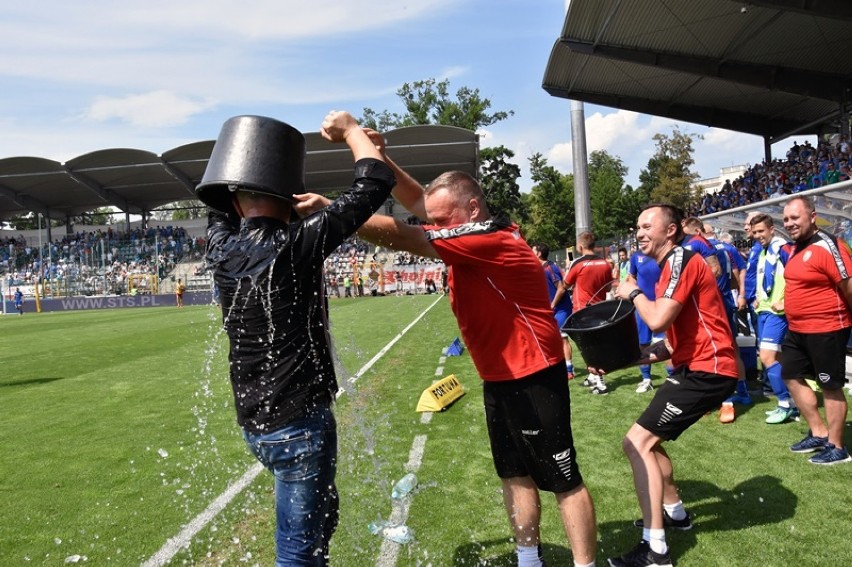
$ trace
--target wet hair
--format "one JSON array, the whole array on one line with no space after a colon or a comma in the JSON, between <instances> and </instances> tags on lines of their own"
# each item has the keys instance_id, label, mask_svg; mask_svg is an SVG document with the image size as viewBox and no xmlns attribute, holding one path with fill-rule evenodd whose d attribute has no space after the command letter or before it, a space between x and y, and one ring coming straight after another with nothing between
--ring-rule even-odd
<instances>
[{"instance_id":1,"label":"wet hair","mask_svg":"<svg viewBox=\"0 0 852 567\"><path fill-rule=\"evenodd\" d=\"M595 241L595 237L593 233L589 231L584 231L577 236L577 243L582 245L584 249L590 250L594 249Z\"/></svg>"},{"instance_id":2,"label":"wet hair","mask_svg":"<svg viewBox=\"0 0 852 567\"><path fill-rule=\"evenodd\" d=\"M650 203L642 208L642 212L649 209L655 208L659 208L663 214L664 221L668 224L674 224L676 227L675 242L679 242L683 235L683 231L682 222L684 217L681 209L673 205L665 203Z\"/></svg>"},{"instance_id":3,"label":"wet hair","mask_svg":"<svg viewBox=\"0 0 852 567\"><path fill-rule=\"evenodd\" d=\"M767 214L763 213L759 213L752 218L749 222L749 226L753 227L758 224L765 223L767 227L774 227L774 222L772 217Z\"/></svg>"}]
</instances>

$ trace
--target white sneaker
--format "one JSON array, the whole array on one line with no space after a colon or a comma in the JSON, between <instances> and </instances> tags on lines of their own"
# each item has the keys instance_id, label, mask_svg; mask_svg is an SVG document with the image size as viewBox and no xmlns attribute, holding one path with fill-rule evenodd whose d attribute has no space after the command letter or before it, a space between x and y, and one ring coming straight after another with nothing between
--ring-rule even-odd
<instances>
[{"instance_id":1,"label":"white sneaker","mask_svg":"<svg viewBox=\"0 0 852 567\"><path fill-rule=\"evenodd\" d=\"M651 380L642 380L635 390L636 393L646 393L654 389Z\"/></svg>"}]
</instances>

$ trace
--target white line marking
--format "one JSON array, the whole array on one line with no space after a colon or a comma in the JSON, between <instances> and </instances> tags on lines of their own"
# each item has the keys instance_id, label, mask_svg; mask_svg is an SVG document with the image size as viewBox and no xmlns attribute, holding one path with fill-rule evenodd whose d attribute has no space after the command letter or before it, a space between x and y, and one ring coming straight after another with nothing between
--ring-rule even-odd
<instances>
[{"instance_id":1,"label":"white line marking","mask_svg":"<svg viewBox=\"0 0 852 567\"><path fill-rule=\"evenodd\" d=\"M437 376L441 376L443 372L444 368L443 366L438 366L435 371L435 375Z\"/></svg>"},{"instance_id":2,"label":"white line marking","mask_svg":"<svg viewBox=\"0 0 852 567\"><path fill-rule=\"evenodd\" d=\"M193 537L220 513L230 501L246 488L265 468L259 463L254 463L239 480L232 484L203 511L186 525L175 537L171 538L150 558L140 565L143 567L161 567L168 564L175 555L183 548L188 547ZM387 351L440 301L439 297L431 304L393 339L375 356L352 377L348 382L353 383L378 361ZM345 391L341 390L337 394L338 399Z\"/></svg>"},{"instance_id":3,"label":"white line marking","mask_svg":"<svg viewBox=\"0 0 852 567\"><path fill-rule=\"evenodd\" d=\"M202 529L263 471L264 467L259 463L255 463L239 480L232 484L205 509L180 531L178 535L170 539L148 560L142 563L142 567L161 567L169 563L172 558L182 549L188 546L195 535Z\"/></svg>"},{"instance_id":4,"label":"white line marking","mask_svg":"<svg viewBox=\"0 0 852 567\"><path fill-rule=\"evenodd\" d=\"M349 380L350 383L354 383L364 374L405 334L440 301L440 297L430 305L416 318L397 335L370 360L352 377ZM337 392L337 397L339 397L343 394L343 390Z\"/></svg>"},{"instance_id":5,"label":"white line marking","mask_svg":"<svg viewBox=\"0 0 852 567\"><path fill-rule=\"evenodd\" d=\"M417 435L414 439L409 454L409 459L405 467L409 472L416 472L421 467L427 435ZM384 538L382 544L377 562L377 567L395 567L401 545ZM399 500L394 500L392 504L392 509L389 521L394 524L399 525L404 525L408 518L411 500L410 496Z\"/></svg>"}]
</instances>

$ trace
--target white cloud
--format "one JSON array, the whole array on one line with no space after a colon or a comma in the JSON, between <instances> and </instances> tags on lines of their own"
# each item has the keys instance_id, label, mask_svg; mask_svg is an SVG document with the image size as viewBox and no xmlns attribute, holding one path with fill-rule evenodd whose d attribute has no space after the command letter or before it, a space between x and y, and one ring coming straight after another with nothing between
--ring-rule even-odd
<instances>
[{"instance_id":1,"label":"white cloud","mask_svg":"<svg viewBox=\"0 0 852 567\"><path fill-rule=\"evenodd\" d=\"M86 118L96 121L105 121L117 119L139 127L165 127L183 124L192 116L205 111L213 105L212 100L202 100L179 96L169 91L162 90L145 93L120 97L98 96L85 113Z\"/></svg>"}]
</instances>

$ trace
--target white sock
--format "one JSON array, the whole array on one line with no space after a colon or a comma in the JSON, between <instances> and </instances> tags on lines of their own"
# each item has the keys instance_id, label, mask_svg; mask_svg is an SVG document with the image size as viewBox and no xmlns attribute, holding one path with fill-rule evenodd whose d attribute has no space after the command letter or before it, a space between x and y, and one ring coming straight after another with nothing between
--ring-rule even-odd
<instances>
[{"instance_id":1,"label":"white sock","mask_svg":"<svg viewBox=\"0 0 852 567\"><path fill-rule=\"evenodd\" d=\"M592 562L586 564L580 563L578 563L575 559L574 563L574 567L595 567L595 563L594 559Z\"/></svg>"},{"instance_id":2,"label":"white sock","mask_svg":"<svg viewBox=\"0 0 852 567\"><path fill-rule=\"evenodd\" d=\"M538 554L538 546L524 546L518 545L516 548L518 560L518 567L541 567L542 563Z\"/></svg>"},{"instance_id":3,"label":"white sock","mask_svg":"<svg viewBox=\"0 0 852 567\"><path fill-rule=\"evenodd\" d=\"M685 519L687 515L682 501L680 500L673 504L664 504L664 509L673 520L681 520Z\"/></svg>"},{"instance_id":4,"label":"white sock","mask_svg":"<svg viewBox=\"0 0 852 567\"><path fill-rule=\"evenodd\" d=\"M650 541L650 528L643 528L642 539L645 541Z\"/></svg>"},{"instance_id":5,"label":"white sock","mask_svg":"<svg viewBox=\"0 0 852 567\"><path fill-rule=\"evenodd\" d=\"M667 552L668 548L665 537L665 529L650 529L648 542L652 551L662 554Z\"/></svg>"},{"instance_id":6,"label":"white sock","mask_svg":"<svg viewBox=\"0 0 852 567\"><path fill-rule=\"evenodd\" d=\"M779 400L778 403L778 407L788 409L792 406L789 400Z\"/></svg>"}]
</instances>

